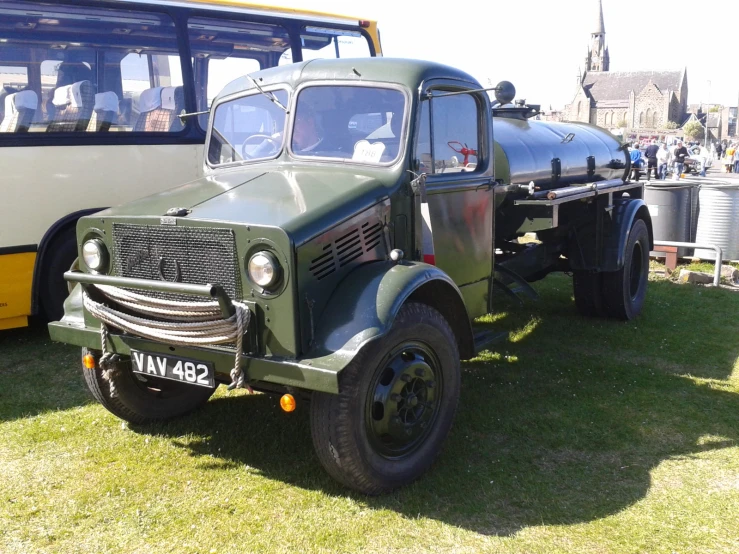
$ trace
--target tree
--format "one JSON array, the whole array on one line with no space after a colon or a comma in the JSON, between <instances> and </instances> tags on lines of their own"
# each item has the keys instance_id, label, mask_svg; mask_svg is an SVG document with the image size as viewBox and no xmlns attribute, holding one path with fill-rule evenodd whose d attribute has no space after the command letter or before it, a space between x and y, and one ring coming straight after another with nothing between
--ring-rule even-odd
<instances>
[{"instance_id":1,"label":"tree","mask_svg":"<svg viewBox=\"0 0 739 554\"><path fill-rule=\"evenodd\" d=\"M720 111L720 107L718 106L713 106L709 109L709 113L716 113Z\"/></svg>"},{"instance_id":2,"label":"tree","mask_svg":"<svg viewBox=\"0 0 739 554\"><path fill-rule=\"evenodd\" d=\"M702 125L697 121L690 121L683 126L684 135L686 139L691 140L698 140L704 138L704 129Z\"/></svg>"},{"instance_id":3,"label":"tree","mask_svg":"<svg viewBox=\"0 0 739 554\"><path fill-rule=\"evenodd\" d=\"M623 119L617 123L617 128L626 128L627 126L627 121L624 119Z\"/></svg>"},{"instance_id":4,"label":"tree","mask_svg":"<svg viewBox=\"0 0 739 554\"><path fill-rule=\"evenodd\" d=\"M678 128L678 124L676 122L672 121L667 121L663 127L668 130L674 130Z\"/></svg>"}]
</instances>

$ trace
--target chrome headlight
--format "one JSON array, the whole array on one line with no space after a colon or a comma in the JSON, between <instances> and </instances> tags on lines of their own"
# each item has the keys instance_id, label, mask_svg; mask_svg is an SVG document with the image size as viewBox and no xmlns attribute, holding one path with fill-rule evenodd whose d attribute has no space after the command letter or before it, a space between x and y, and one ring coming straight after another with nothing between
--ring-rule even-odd
<instances>
[{"instance_id":1,"label":"chrome headlight","mask_svg":"<svg viewBox=\"0 0 739 554\"><path fill-rule=\"evenodd\" d=\"M247 265L247 269L250 280L262 288L267 289L275 286L279 281L281 268L275 257L271 253L264 251L260 251L251 256Z\"/></svg>"},{"instance_id":2,"label":"chrome headlight","mask_svg":"<svg viewBox=\"0 0 739 554\"><path fill-rule=\"evenodd\" d=\"M94 271L100 271L104 270L108 262L108 255L107 250L102 240L98 239L90 239L83 244L82 251L82 257L87 267Z\"/></svg>"}]
</instances>

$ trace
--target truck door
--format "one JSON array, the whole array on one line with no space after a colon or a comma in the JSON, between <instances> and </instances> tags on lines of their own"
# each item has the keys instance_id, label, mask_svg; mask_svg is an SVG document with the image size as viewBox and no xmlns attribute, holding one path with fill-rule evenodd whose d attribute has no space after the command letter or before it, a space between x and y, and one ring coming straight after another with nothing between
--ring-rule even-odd
<instances>
[{"instance_id":1,"label":"truck door","mask_svg":"<svg viewBox=\"0 0 739 554\"><path fill-rule=\"evenodd\" d=\"M490 312L490 292L493 258L493 166L490 154L491 150L490 111L488 98L481 93L463 92L474 87L460 87L458 83L436 83L424 89L421 97L418 129L414 155L417 172L426 174L426 188L434 251L433 259L427 258L428 262L433 263L448 274L461 289L470 315L474 317Z\"/></svg>"}]
</instances>

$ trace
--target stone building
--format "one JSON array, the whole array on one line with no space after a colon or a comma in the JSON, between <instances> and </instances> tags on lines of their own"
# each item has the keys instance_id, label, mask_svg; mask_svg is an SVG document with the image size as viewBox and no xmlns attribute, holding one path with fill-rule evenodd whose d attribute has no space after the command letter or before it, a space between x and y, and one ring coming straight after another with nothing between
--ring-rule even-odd
<instances>
[{"instance_id":1,"label":"stone building","mask_svg":"<svg viewBox=\"0 0 739 554\"><path fill-rule=\"evenodd\" d=\"M738 107L724 107L721 113L721 128L720 135L721 139L734 139L739 138L739 133L737 129L737 121Z\"/></svg>"},{"instance_id":2,"label":"stone building","mask_svg":"<svg viewBox=\"0 0 739 554\"><path fill-rule=\"evenodd\" d=\"M696 112L689 112L685 120L680 127L681 132L687 124L693 122L699 123L703 129L704 136L698 142L703 142L707 139L708 143L714 143L721 140L721 112L716 112L706 113L702 111Z\"/></svg>"},{"instance_id":3,"label":"stone building","mask_svg":"<svg viewBox=\"0 0 739 554\"><path fill-rule=\"evenodd\" d=\"M599 11L596 29L591 35L591 42L585 61L585 70L577 76L575 99L563 109L565 120L592 123L608 129L623 128L642 131L655 131L663 128L669 120L677 124L684 122L687 109L688 85L686 69L675 71L650 71L610 72L610 53L606 43L602 1L599 0Z\"/></svg>"}]
</instances>

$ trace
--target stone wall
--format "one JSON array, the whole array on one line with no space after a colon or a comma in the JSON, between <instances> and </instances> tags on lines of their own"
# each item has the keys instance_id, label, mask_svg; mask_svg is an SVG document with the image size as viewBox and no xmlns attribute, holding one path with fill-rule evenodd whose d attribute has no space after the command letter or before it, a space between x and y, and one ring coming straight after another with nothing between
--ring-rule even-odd
<instances>
[{"instance_id":1,"label":"stone wall","mask_svg":"<svg viewBox=\"0 0 739 554\"><path fill-rule=\"evenodd\" d=\"M634 128L641 129L650 129L661 128L664 124L666 120L664 112L665 103L663 94L655 85L650 82L635 98L634 115Z\"/></svg>"},{"instance_id":2,"label":"stone wall","mask_svg":"<svg viewBox=\"0 0 739 554\"><path fill-rule=\"evenodd\" d=\"M629 122L629 114L627 108L623 107L617 108L598 108L593 110L594 114L591 122L599 126L607 129L616 128L623 121Z\"/></svg>"},{"instance_id":3,"label":"stone wall","mask_svg":"<svg viewBox=\"0 0 739 554\"><path fill-rule=\"evenodd\" d=\"M565 120L569 121L590 122L590 115L591 110L590 105L590 100L583 89L580 89L575 96L571 104L566 106L564 112Z\"/></svg>"},{"instance_id":4,"label":"stone wall","mask_svg":"<svg viewBox=\"0 0 739 554\"><path fill-rule=\"evenodd\" d=\"M685 112L682 105L681 101L674 95L672 95L669 104L668 115L668 119L677 123L681 123L684 118Z\"/></svg>"}]
</instances>

